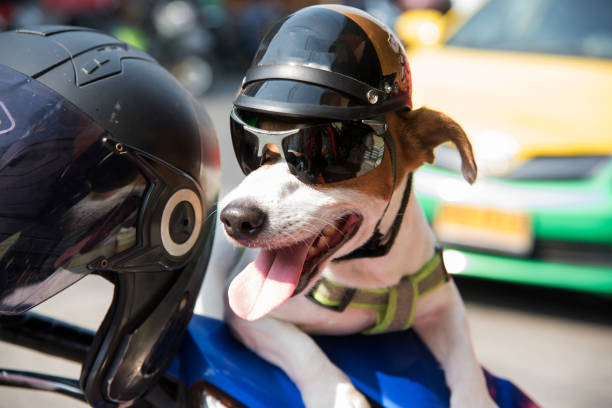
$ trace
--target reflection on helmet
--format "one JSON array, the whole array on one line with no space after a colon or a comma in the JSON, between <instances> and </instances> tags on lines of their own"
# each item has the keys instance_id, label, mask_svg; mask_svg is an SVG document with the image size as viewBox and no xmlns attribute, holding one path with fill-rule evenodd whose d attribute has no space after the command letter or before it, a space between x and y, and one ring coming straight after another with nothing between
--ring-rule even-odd
<instances>
[{"instance_id":1,"label":"reflection on helmet","mask_svg":"<svg viewBox=\"0 0 612 408\"><path fill-rule=\"evenodd\" d=\"M411 78L405 51L393 32L382 23L363 11L350 7L334 5L322 5L302 9L277 23L262 41L244 81L241 91L234 103L240 109L274 113L289 116L355 120L374 116L405 107L411 107Z\"/></svg>"},{"instance_id":2,"label":"reflection on helmet","mask_svg":"<svg viewBox=\"0 0 612 408\"><path fill-rule=\"evenodd\" d=\"M89 273L87 265L100 256L112 257L118 251L116 235L122 236L121 250L134 245L137 214L147 182L137 169L124 159L114 156L101 142L107 132L60 96L24 75L0 64L0 88L4 106L14 121L12 129L4 134L0 143L0 269L0 310L7 312L23 312Z\"/></svg>"}]
</instances>

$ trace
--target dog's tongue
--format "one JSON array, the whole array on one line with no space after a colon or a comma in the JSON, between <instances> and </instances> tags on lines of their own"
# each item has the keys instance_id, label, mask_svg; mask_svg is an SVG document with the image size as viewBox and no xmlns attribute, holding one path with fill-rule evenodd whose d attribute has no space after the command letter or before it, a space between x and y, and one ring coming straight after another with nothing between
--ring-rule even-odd
<instances>
[{"instance_id":1,"label":"dog's tongue","mask_svg":"<svg viewBox=\"0 0 612 408\"><path fill-rule=\"evenodd\" d=\"M251 263L232 280L228 292L230 308L240 317L247 320L254 320L259 319L290 298L296 288L311 243L300 243L289 247L272 250L261 250L255 261Z\"/></svg>"}]
</instances>

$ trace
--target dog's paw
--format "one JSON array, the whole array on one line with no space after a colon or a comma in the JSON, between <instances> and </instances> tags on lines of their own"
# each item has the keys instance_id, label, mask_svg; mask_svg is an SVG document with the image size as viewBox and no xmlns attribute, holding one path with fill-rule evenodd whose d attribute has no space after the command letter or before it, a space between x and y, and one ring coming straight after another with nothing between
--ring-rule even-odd
<instances>
[{"instance_id":1,"label":"dog's paw","mask_svg":"<svg viewBox=\"0 0 612 408\"><path fill-rule=\"evenodd\" d=\"M482 393L473 393L470 395L462 395L454 393L451 397L450 406L452 408L498 408L498 406L487 392Z\"/></svg>"},{"instance_id":2,"label":"dog's paw","mask_svg":"<svg viewBox=\"0 0 612 408\"><path fill-rule=\"evenodd\" d=\"M352 384L348 383L349 384L339 384L336 388L336 393L333 408L369 408L370 406L366 399Z\"/></svg>"},{"instance_id":3,"label":"dog's paw","mask_svg":"<svg viewBox=\"0 0 612 408\"><path fill-rule=\"evenodd\" d=\"M352 384L348 378L341 381L321 381L311 384L306 388L302 390L302 396L304 403L307 408L369 408L370 406L366 399Z\"/></svg>"}]
</instances>

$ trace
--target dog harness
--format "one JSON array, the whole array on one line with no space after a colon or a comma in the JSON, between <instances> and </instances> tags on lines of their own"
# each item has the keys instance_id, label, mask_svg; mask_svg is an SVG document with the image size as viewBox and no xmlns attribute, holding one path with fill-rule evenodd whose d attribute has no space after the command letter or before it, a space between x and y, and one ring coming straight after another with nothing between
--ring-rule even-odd
<instances>
[{"instance_id":1,"label":"dog harness","mask_svg":"<svg viewBox=\"0 0 612 408\"><path fill-rule=\"evenodd\" d=\"M349 288L325 278L319 280L307 296L311 300L321 306L334 311L343 312L347 307L366 308L376 309L377 313L376 325L361 332L365 334L378 334L388 332L406 330L412 325L416 308L417 300L449 281L449 276L444 265L442 257L442 249L437 247L434 255L417 273L404 276L395 286L379 289L359 289Z\"/></svg>"}]
</instances>

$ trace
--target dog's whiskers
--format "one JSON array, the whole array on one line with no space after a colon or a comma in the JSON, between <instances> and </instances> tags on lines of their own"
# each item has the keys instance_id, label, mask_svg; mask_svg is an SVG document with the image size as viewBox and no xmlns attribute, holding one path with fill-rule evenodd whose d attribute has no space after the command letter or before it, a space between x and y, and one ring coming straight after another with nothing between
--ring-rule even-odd
<instances>
[{"instance_id":1,"label":"dog's whiskers","mask_svg":"<svg viewBox=\"0 0 612 408\"><path fill-rule=\"evenodd\" d=\"M338 232L344 235L343 231L337 226L337 221L342 218L338 218L332 221L330 221L321 217L317 217L313 215L312 218L323 221L323 224L319 231L323 231L325 229L330 226L336 230L336 232Z\"/></svg>"},{"instance_id":2,"label":"dog's whiskers","mask_svg":"<svg viewBox=\"0 0 612 408\"><path fill-rule=\"evenodd\" d=\"M291 224L289 228L281 226L275 226L273 231L270 235L266 234L253 242L248 246L255 248L257 247L268 250L275 250L292 245L299 245L324 246L329 251L333 246L329 240L319 240L323 237L328 237L336 235L340 235L342 241L347 236L347 232L343 231L339 223L345 216L331 219L310 214L308 219L296 224Z\"/></svg>"}]
</instances>

